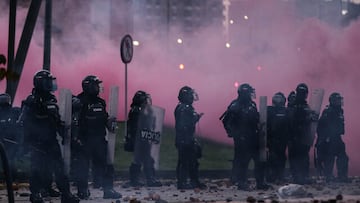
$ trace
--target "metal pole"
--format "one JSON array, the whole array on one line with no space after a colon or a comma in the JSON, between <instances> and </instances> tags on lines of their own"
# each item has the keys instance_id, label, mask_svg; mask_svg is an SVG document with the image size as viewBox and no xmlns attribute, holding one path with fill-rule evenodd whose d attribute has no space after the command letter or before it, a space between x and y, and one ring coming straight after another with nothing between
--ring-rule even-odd
<instances>
[{"instance_id":1,"label":"metal pole","mask_svg":"<svg viewBox=\"0 0 360 203\"><path fill-rule=\"evenodd\" d=\"M13 74L15 75L13 79L7 83L6 92L11 96L12 100L14 100L17 89L26 58L30 43L32 37L36 22L39 12L41 6L42 0L32 0L29 8L25 22L24 28L21 36L17 51L15 57L13 65Z\"/></svg>"},{"instance_id":2,"label":"metal pole","mask_svg":"<svg viewBox=\"0 0 360 203\"><path fill-rule=\"evenodd\" d=\"M11 70L13 65L14 57L15 36L16 26L16 12L17 0L14 0L10 1L10 3L9 19L8 42L8 53L7 60L8 58L7 69L10 70Z\"/></svg>"},{"instance_id":3,"label":"metal pole","mask_svg":"<svg viewBox=\"0 0 360 203\"><path fill-rule=\"evenodd\" d=\"M124 116L125 114L124 121L125 121L124 124L124 134L125 132L124 137L128 136L127 135L127 93L128 89L127 84L128 83L127 80L127 63L125 63L125 108L124 112L125 110Z\"/></svg>"},{"instance_id":4,"label":"metal pole","mask_svg":"<svg viewBox=\"0 0 360 203\"><path fill-rule=\"evenodd\" d=\"M49 70L50 72L51 56L51 38L52 14L52 0L46 0L45 5L45 16L44 35L44 42L43 69L45 70Z\"/></svg>"},{"instance_id":5,"label":"metal pole","mask_svg":"<svg viewBox=\"0 0 360 203\"><path fill-rule=\"evenodd\" d=\"M8 40L8 47L7 66L7 71L11 73L13 72L14 54L15 47L15 43L16 23L16 14L17 0L13 0L11 1L10 1L9 20ZM9 84L11 80L7 79L7 86L9 86ZM12 104L14 100L14 98L12 98ZM11 92L5 91L9 94ZM9 90L8 88L6 89Z\"/></svg>"}]
</instances>

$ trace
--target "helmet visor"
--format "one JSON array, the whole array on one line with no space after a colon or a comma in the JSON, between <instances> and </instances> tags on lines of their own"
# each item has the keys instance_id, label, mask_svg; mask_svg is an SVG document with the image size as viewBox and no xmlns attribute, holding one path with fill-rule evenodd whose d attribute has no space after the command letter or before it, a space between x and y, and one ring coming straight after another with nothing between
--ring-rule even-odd
<instances>
[{"instance_id":1,"label":"helmet visor","mask_svg":"<svg viewBox=\"0 0 360 203\"><path fill-rule=\"evenodd\" d=\"M280 95L277 94L273 96L272 101L273 106L284 106L285 104L285 98Z\"/></svg>"},{"instance_id":2,"label":"helmet visor","mask_svg":"<svg viewBox=\"0 0 360 203\"><path fill-rule=\"evenodd\" d=\"M254 88L251 93L251 99L256 99L256 93Z\"/></svg>"},{"instance_id":3,"label":"helmet visor","mask_svg":"<svg viewBox=\"0 0 360 203\"><path fill-rule=\"evenodd\" d=\"M152 99L150 95L148 93L147 95L146 102L148 105L152 105Z\"/></svg>"},{"instance_id":4,"label":"helmet visor","mask_svg":"<svg viewBox=\"0 0 360 203\"><path fill-rule=\"evenodd\" d=\"M199 99L199 97L196 91L193 89L193 94L192 92L193 100L194 101L198 101Z\"/></svg>"},{"instance_id":5,"label":"helmet visor","mask_svg":"<svg viewBox=\"0 0 360 203\"><path fill-rule=\"evenodd\" d=\"M41 88L45 91L54 92L58 89L57 82L56 78L52 77L53 78L47 78L42 80L41 85L42 87Z\"/></svg>"},{"instance_id":6,"label":"helmet visor","mask_svg":"<svg viewBox=\"0 0 360 203\"><path fill-rule=\"evenodd\" d=\"M344 100L342 96L336 96L333 100L332 98L332 102L331 102L333 106L339 106L343 107L344 103Z\"/></svg>"},{"instance_id":7,"label":"helmet visor","mask_svg":"<svg viewBox=\"0 0 360 203\"><path fill-rule=\"evenodd\" d=\"M102 82L101 81L98 85L99 91L99 93L103 93L104 91L104 87Z\"/></svg>"}]
</instances>

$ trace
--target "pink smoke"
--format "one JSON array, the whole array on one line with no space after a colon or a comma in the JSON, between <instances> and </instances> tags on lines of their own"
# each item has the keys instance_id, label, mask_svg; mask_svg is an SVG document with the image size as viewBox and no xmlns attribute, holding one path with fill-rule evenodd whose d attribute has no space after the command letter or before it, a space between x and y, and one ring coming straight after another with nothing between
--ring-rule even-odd
<instances>
[{"instance_id":1,"label":"pink smoke","mask_svg":"<svg viewBox=\"0 0 360 203\"><path fill-rule=\"evenodd\" d=\"M235 83L249 83L256 88L257 96L268 96L268 101L275 92L281 91L287 95L298 83L305 82L311 89L320 87L326 90L322 110L328 102L327 97L334 91L340 92L345 98L346 133L344 137L350 159L350 175L360 175L360 158L356 157L359 140L357 133L360 129L357 123L360 113L357 103L360 99L358 92L360 73L358 69L360 48L357 44L360 40L360 21L355 21L343 28L333 26L314 18L301 19L296 15L293 3L279 4L279 1L263 1L255 3L248 1L245 7L237 8L235 4L232 12L235 22L230 32L231 48L227 49L221 33L221 26L204 28L191 35L181 33L184 43L178 46L175 40L170 42L170 50L162 39L154 39L146 41L135 47L133 61L128 66L128 106L133 95L139 88L152 94L153 104L166 109L165 124L174 126L173 112L177 102L178 90L185 85L193 87L199 95L200 100L194 104L196 110L205 113L199 124L200 135L221 142L232 143L232 140L228 138L218 118L224 112L231 100L237 97ZM105 90L104 98L108 97L109 86L120 85L120 94L119 119L124 120L124 66L120 59L119 42L110 41L89 24L86 13L72 13L73 20L61 21L65 31L64 37L53 41L52 64L52 72L58 79L59 88L70 88L75 95L81 91L81 80L88 74L98 75L104 82ZM28 55L15 101L16 106L31 92L32 76L42 66L41 29L38 24ZM7 33L0 34L0 53L7 53ZM0 27L7 28L7 13L0 15ZM5 89L3 80L0 84L1 92ZM134 33L133 37L140 37L144 33ZM242 18L244 14L249 16L247 22ZM180 62L184 64L184 70L179 69ZM20 28L24 21L18 20Z\"/></svg>"}]
</instances>

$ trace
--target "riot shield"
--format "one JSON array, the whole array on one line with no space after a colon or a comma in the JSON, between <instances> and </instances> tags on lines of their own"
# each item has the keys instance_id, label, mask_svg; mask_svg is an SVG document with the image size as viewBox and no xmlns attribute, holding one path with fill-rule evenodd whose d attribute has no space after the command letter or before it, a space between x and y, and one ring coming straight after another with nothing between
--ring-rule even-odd
<instances>
[{"instance_id":1,"label":"riot shield","mask_svg":"<svg viewBox=\"0 0 360 203\"><path fill-rule=\"evenodd\" d=\"M160 147L163 124L164 119L165 109L156 106L148 105L144 108L143 108L139 116L138 125L136 136L135 146L134 153L134 163L152 163L155 169L159 169L159 163Z\"/></svg>"},{"instance_id":2,"label":"riot shield","mask_svg":"<svg viewBox=\"0 0 360 203\"><path fill-rule=\"evenodd\" d=\"M322 88L318 89L315 89L311 92L309 104L311 110L314 118L312 120L310 132L311 134L309 142L312 145L315 138L316 130L317 130L318 118L320 114L321 108L322 103L324 95L324 89L320 89ZM322 173L321 164L317 162L319 161L318 158L317 150L318 149L314 148L314 155L313 159L314 167L317 168L317 169L320 175Z\"/></svg>"},{"instance_id":3,"label":"riot shield","mask_svg":"<svg viewBox=\"0 0 360 203\"><path fill-rule=\"evenodd\" d=\"M70 171L71 154L71 150L70 146L71 142L71 127L70 129L72 118L72 94L70 90L68 89L60 89L59 100L59 111L61 118L61 120L65 122L65 132L63 136L63 145L59 145L61 146L64 162L64 168L66 175L69 175Z\"/></svg>"},{"instance_id":4,"label":"riot shield","mask_svg":"<svg viewBox=\"0 0 360 203\"><path fill-rule=\"evenodd\" d=\"M267 160L267 152L266 148L267 142L267 97L265 96L260 96L259 107L260 120L259 131L259 147L260 161L262 162L266 162Z\"/></svg>"},{"instance_id":5,"label":"riot shield","mask_svg":"<svg viewBox=\"0 0 360 203\"><path fill-rule=\"evenodd\" d=\"M112 117L117 117L118 111L118 107L119 97L118 99L119 93L119 88L118 86L114 86L110 88L109 105L109 116ZM113 132L107 131L107 135L108 145L107 150L108 148L107 159L107 163L112 165L114 162L115 149L116 137L116 132ZM116 127L114 126L113 126L114 128Z\"/></svg>"},{"instance_id":6,"label":"riot shield","mask_svg":"<svg viewBox=\"0 0 360 203\"><path fill-rule=\"evenodd\" d=\"M312 144L315 137L317 125L318 117L319 117L323 99L324 95L324 89L318 88L320 89L315 89L311 92L309 104L310 108L313 112L313 121L311 125L311 142Z\"/></svg>"}]
</instances>

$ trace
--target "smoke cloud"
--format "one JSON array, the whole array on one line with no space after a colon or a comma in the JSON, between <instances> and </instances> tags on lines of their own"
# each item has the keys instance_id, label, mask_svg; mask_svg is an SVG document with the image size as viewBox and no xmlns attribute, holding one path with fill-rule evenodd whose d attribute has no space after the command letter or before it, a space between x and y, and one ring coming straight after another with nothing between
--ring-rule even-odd
<instances>
[{"instance_id":1,"label":"smoke cloud","mask_svg":"<svg viewBox=\"0 0 360 203\"><path fill-rule=\"evenodd\" d=\"M314 18L300 17L294 3L278 1L244 1L243 6L232 5L230 14L235 23L230 25L229 41L232 47L226 49L221 25L217 25L199 28L195 33L180 33L171 35L168 42L162 38L141 41L141 37L147 36L147 33L133 33L133 39L140 39L140 47L135 47L133 60L128 66L128 106L134 93L140 89L152 94L153 104L166 108L165 124L174 126L173 112L177 102L178 90L185 85L193 87L198 93L200 100L194 103L195 110L205 113L199 124L198 131L200 135L220 142L231 143L218 119L232 100L237 96L235 84L250 83L256 90L257 96L268 96L268 102L274 93L281 91L286 95L300 83L305 82L310 89L325 88L325 94L322 111L328 103L328 97L333 91L340 92L344 97L344 106L346 125L345 141L350 159L350 175L360 175L360 159L356 155L360 139L357 135L360 130L358 123L360 112L357 103L360 99L357 91L360 86L359 56L360 48L357 44L360 40L360 21L353 21L346 27L337 26ZM58 19L54 17L54 29L52 49L52 63L51 70L58 79L58 88L70 88L75 95L81 92L81 79L89 74L98 75L104 82L105 92L102 96L107 99L111 85L120 85L120 94L119 119L124 120L124 86L125 70L120 58L119 47L121 36L114 41L104 34L101 26L94 23L88 15L89 9L84 5L72 1L63 5L69 15ZM42 24L38 21L15 100L16 106L31 92L33 74L42 67ZM8 18L6 11L0 14L0 25L3 31L0 37L0 53L6 54ZM22 28L26 14L25 10L18 12L18 36ZM182 44L175 43L178 36L184 40ZM0 90L4 92L5 82L1 81ZM0 3L2 10L9 10L4 3ZM126 34L126 29L119 28L121 33ZM184 69L179 68L180 63L184 65ZM164 29L162 24L157 29ZM244 19L245 14L249 19Z\"/></svg>"}]
</instances>

